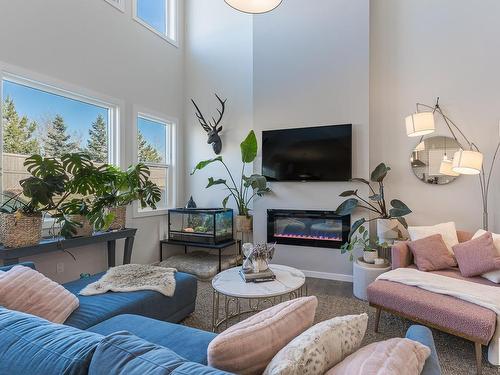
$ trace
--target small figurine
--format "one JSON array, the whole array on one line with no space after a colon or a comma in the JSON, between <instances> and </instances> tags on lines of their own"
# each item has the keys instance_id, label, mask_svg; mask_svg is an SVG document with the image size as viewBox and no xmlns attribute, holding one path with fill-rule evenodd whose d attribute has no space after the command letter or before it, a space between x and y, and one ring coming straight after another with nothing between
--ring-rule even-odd
<instances>
[{"instance_id":1,"label":"small figurine","mask_svg":"<svg viewBox=\"0 0 500 375\"><path fill-rule=\"evenodd\" d=\"M185 208L190 209L197 208L197 206L192 196L191 196L185 207Z\"/></svg>"}]
</instances>

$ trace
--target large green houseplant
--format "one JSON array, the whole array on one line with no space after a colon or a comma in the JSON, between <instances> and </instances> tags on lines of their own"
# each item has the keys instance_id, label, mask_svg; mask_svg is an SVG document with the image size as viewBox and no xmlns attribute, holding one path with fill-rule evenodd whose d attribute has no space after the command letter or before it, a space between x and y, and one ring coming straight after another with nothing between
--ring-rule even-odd
<instances>
[{"instance_id":1,"label":"large green houseplant","mask_svg":"<svg viewBox=\"0 0 500 375\"><path fill-rule=\"evenodd\" d=\"M240 145L242 165L241 176L237 180L233 175L221 156L199 162L192 171L191 175L213 163L220 163L227 173L228 178L224 179L222 178L216 179L210 176L206 189L218 185L225 186L229 193L223 200L222 204L225 209L229 200L233 199L236 205L238 211L238 215L236 219L236 226L238 231L252 231L252 218L250 214L250 204L255 197L264 195L270 191L265 177L259 174L245 175L245 171L247 166L252 164L257 156L258 148L257 140L254 132L252 129Z\"/></svg>"},{"instance_id":2,"label":"large green houseplant","mask_svg":"<svg viewBox=\"0 0 500 375\"><path fill-rule=\"evenodd\" d=\"M337 215L351 215L355 210L359 209L369 213L369 217L363 217L355 221L352 226L349 238L364 224L371 221L377 220L377 233L379 242L385 242L394 240L403 236L403 228L407 228L407 223L404 217L412 212L405 203L398 199L392 199L388 206L385 194L384 180L391 168L382 163L380 163L372 172L370 176L370 181L363 178L353 178L352 181L362 183L368 187L370 194L367 198L362 197L359 193L358 189L345 191L340 194L341 197L351 197L340 204L336 210Z\"/></svg>"}]
</instances>

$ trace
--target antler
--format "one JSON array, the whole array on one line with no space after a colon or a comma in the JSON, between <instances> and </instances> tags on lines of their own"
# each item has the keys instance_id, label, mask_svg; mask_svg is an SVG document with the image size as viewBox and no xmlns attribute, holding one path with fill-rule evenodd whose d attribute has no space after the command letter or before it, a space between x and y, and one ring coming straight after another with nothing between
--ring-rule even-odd
<instances>
[{"instance_id":1,"label":"antler","mask_svg":"<svg viewBox=\"0 0 500 375\"><path fill-rule=\"evenodd\" d=\"M191 100L196 109L196 113L195 114L203 129L207 132L208 132L211 130L211 126L208 124L200 110L198 106L192 98Z\"/></svg>"},{"instance_id":2,"label":"antler","mask_svg":"<svg viewBox=\"0 0 500 375\"><path fill-rule=\"evenodd\" d=\"M217 98L221 105L221 109L217 109L217 110L219 114L219 118L217 121L213 116L212 118L214 122L214 124L213 129L219 132L222 130L222 126L217 129L216 129L223 117L225 110L225 105L227 101L227 99L223 100L215 93L215 95Z\"/></svg>"}]
</instances>

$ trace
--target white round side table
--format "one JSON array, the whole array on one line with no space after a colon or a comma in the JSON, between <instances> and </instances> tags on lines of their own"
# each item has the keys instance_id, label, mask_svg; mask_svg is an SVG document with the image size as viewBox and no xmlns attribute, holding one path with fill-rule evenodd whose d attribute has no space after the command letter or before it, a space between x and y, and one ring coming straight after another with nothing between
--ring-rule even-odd
<instances>
[{"instance_id":1,"label":"white round side table","mask_svg":"<svg viewBox=\"0 0 500 375\"><path fill-rule=\"evenodd\" d=\"M380 275L391 270L390 264L384 267L375 267L372 265L366 265L362 264L356 259L353 263L353 293L356 298L367 301L367 295L366 291L369 284L370 284Z\"/></svg>"},{"instance_id":2,"label":"white round side table","mask_svg":"<svg viewBox=\"0 0 500 375\"><path fill-rule=\"evenodd\" d=\"M220 325L225 323L227 328L228 322L231 318L238 317L244 314L254 313L283 301L300 297L307 295L307 288L305 284L306 279L304 273L297 269L288 266L271 264L270 268L277 277L274 281L258 283L246 283L241 277L239 273L241 267L235 267L224 271L215 276L212 282L213 293L212 314L212 329L214 333ZM242 310L242 302L247 302L248 309ZM234 308L229 308L232 303Z\"/></svg>"}]
</instances>

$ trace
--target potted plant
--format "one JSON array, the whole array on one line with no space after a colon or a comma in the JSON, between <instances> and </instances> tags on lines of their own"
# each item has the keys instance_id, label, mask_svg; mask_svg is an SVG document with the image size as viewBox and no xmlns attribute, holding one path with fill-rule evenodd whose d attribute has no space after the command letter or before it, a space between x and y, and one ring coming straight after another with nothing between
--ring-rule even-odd
<instances>
[{"instance_id":1,"label":"potted plant","mask_svg":"<svg viewBox=\"0 0 500 375\"><path fill-rule=\"evenodd\" d=\"M224 198L222 202L224 209L227 205L228 201L232 198L237 206L238 214L236 217L236 230L240 232L247 232L252 231L252 219L249 206L253 199L257 196L261 196L266 193L270 192L266 178L260 174L245 175L245 170L247 165L253 163L257 155L258 148L257 141L254 131L252 129L245 139L240 145L242 164L242 169L241 176L238 181L236 180L221 156L211 159L202 161L197 164L191 174L192 175L197 171L202 169L213 163L220 163L223 167L228 175L229 179L216 179L210 176L206 189L218 185L222 185L226 187L230 194Z\"/></svg>"},{"instance_id":2,"label":"potted plant","mask_svg":"<svg viewBox=\"0 0 500 375\"><path fill-rule=\"evenodd\" d=\"M384 189L384 180L391 168L383 163L381 163L371 172L370 181L362 178L353 178L352 181L366 184L370 191L370 195L366 199L359 195L357 189L345 191L340 194L341 197L351 197L340 204L336 210L337 215L350 215L358 208L367 211L371 216L369 219L361 218L354 222L351 228L351 232L349 238L365 223L370 221L377 220L377 236L379 242L390 242L396 239L403 239L407 223L404 217L412 212L401 200L396 199L390 200L390 209L387 204ZM375 183L375 188L371 185Z\"/></svg>"},{"instance_id":3,"label":"potted plant","mask_svg":"<svg viewBox=\"0 0 500 375\"><path fill-rule=\"evenodd\" d=\"M364 225L362 225L357 228L355 232L351 234L348 242L344 243L341 247L341 253L344 254L349 252L349 260L352 261L354 260L353 251L358 248L363 249L363 260L367 263L374 263L376 258L378 258L378 247L384 248L388 246L387 243L380 243L379 241L371 242L368 231Z\"/></svg>"}]
</instances>

